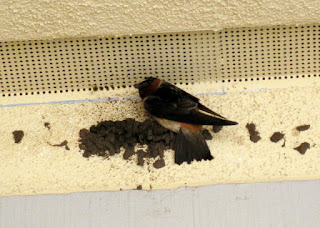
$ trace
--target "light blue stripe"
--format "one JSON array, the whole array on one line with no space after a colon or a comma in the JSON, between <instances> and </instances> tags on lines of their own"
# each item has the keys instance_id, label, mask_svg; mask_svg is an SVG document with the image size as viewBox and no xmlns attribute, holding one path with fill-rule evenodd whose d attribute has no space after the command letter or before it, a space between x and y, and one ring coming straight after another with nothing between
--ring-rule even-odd
<instances>
[{"instance_id":1,"label":"light blue stripe","mask_svg":"<svg viewBox=\"0 0 320 228\"><path fill-rule=\"evenodd\" d=\"M205 93L193 94L196 96L211 95L223 95L226 93L222 92L209 92Z\"/></svg>"},{"instance_id":2,"label":"light blue stripe","mask_svg":"<svg viewBox=\"0 0 320 228\"><path fill-rule=\"evenodd\" d=\"M244 92L255 92L267 90L266 88L258 88L258 89L244 90Z\"/></svg>"},{"instance_id":3,"label":"light blue stripe","mask_svg":"<svg viewBox=\"0 0 320 228\"><path fill-rule=\"evenodd\" d=\"M28 106L43 105L62 104L71 104L80 103L99 102L117 101L124 100L137 100L141 98L137 97L124 97L122 98L117 97L113 98L109 98L93 99L77 100L57 101L46 102L32 103L22 103L16 104L0 105L0 108L12 107L21 106ZM224 86L222 86L222 92L211 92L195 94L193 94L197 96L210 95L225 95L226 93ZM267 89L265 88L260 88L258 89L246 90L243 92L249 92L262 91Z\"/></svg>"},{"instance_id":4,"label":"light blue stripe","mask_svg":"<svg viewBox=\"0 0 320 228\"><path fill-rule=\"evenodd\" d=\"M93 99L79 100L75 100L57 101L46 102L34 103L22 103L16 104L0 105L0 109L2 107L7 107L24 106L42 105L59 104L68 104L81 103L98 102L116 101L120 100L120 98L103 98L99 99Z\"/></svg>"},{"instance_id":5,"label":"light blue stripe","mask_svg":"<svg viewBox=\"0 0 320 228\"><path fill-rule=\"evenodd\" d=\"M223 84L222 86L222 90L223 94L226 94L225 88Z\"/></svg>"}]
</instances>

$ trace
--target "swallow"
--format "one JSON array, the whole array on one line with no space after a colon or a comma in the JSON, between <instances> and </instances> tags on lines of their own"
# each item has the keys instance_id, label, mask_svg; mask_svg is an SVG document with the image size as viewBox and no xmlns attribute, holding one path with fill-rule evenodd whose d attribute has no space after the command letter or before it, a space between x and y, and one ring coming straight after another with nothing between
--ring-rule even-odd
<instances>
[{"instance_id":1,"label":"swallow","mask_svg":"<svg viewBox=\"0 0 320 228\"><path fill-rule=\"evenodd\" d=\"M186 161L189 165L194 160L200 161L203 160L212 160L213 158L206 142L201 133L202 129L202 125L222 126L229 125L237 125L237 122L231 121L211 110L199 102L198 98L175 86L158 78L152 77L147 77L144 81L133 86L139 90L139 94L144 103L144 107L149 114L161 125L165 128L177 133L175 145L175 163L179 165Z\"/></svg>"}]
</instances>

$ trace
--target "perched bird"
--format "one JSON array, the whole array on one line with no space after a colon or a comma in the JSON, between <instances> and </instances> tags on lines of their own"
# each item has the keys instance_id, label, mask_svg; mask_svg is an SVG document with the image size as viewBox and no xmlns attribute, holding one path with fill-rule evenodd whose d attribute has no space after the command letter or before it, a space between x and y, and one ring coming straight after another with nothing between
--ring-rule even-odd
<instances>
[{"instance_id":1,"label":"perched bird","mask_svg":"<svg viewBox=\"0 0 320 228\"><path fill-rule=\"evenodd\" d=\"M232 125L236 125L237 122L230 121L206 107L199 102L199 99L179 88L158 78L151 77L147 77L144 81L133 86L139 90L139 95L143 100L146 111L162 126L174 132L178 133L177 136L175 146L175 163L180 165L184 162L191 163L194 159L198 161L202 160L212 160L213 158L206 142L201 133L202 125L211 125L215 126Z\"/></svg>"}]
</instances>

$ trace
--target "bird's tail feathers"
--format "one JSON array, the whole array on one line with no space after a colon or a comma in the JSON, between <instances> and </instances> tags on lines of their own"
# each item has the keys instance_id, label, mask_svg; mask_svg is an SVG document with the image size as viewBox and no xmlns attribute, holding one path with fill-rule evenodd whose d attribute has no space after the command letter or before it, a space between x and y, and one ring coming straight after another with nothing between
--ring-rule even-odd
<instances>
[{"instance_id":1,"label":"bird's tail feathers","mask_svg":"<svg viewBox=\"0 0 320 228\"><path fill-rule=\"evenodd\" d=\"M190 164L193 160L201 161L202 160L211 160L214 158L211 154L207 144L200 131L191 131L187 129L181 128L177 135L175 147L175 163L180 165L184 162L186 162Z\"/></svg>"}]
</instances>

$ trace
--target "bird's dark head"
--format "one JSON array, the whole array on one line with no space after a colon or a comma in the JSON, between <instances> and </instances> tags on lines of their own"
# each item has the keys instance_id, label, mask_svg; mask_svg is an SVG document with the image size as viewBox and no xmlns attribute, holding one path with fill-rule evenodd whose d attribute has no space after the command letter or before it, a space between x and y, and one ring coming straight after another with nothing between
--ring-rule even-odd
<instances>
[{"instance_id":1,"label":"bird's dark head","mask_svg":"<svg viewBox=\"0 0 320 228\"><path fill-rule=\"evenodd\" d=\"M160 86L162 82L163 81L159 79L154 77L147 77L145 80L138 84L136 84L133 86L139 90L139 94L142 99L150 95L151 95L156 92L156 91Z\"/></svg>"}]
</instances>

